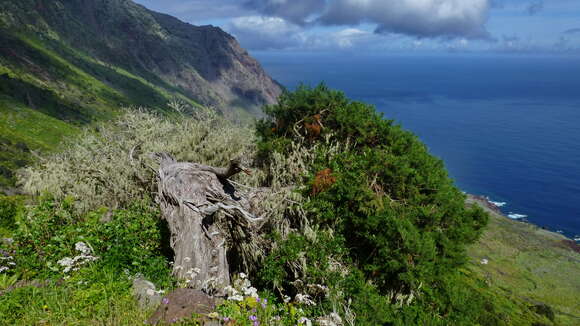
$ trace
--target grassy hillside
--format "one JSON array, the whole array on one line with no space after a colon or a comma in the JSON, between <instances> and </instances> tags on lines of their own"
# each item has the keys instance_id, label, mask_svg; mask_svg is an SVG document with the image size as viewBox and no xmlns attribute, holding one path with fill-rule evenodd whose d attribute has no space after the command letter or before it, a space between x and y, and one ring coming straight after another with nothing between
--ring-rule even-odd
<instances>
[{"instance_id":1,"label":"grassy hillside","mask_svg":"<svg viewBox=\"0 0 580 326\"><path fill-rule=\"evenodd\" d=\"M21 176L25 191L35 196L26 208L20 198L0 197L0 234L11 234L14 242L0 242L0 323L19 325L40 324L110 324L129 325L143 322L152 311L139 308L131 293L131 281L141 274L167 293L188 283L173 277L168 233L155 200L155 161L146 153L168 151L180 161L192 161L220 167L231 157L244 157L252 167L252 175L236 175L236 190L242 197L246 189L271 189L256 205L265 222L252 228L226 226L228 255L237 295L230 293L208 317L227 325L289 325L324 324L324 320L339 316L345 325L437 325L528 326L577 325L578 308L574 296L578 289L578 252L560 236L506 219L490 210L482 203L467 199L448 178L442 162L431 155L415 136L377 114L370 105L348 100L343 94L321 86L284 94L279 104L264 109L273 118L260 121L254 129L240 127L212 114L195 118L157 115L145 112L130 112L99 128L101 133L84 132L63 151L42 157ZM211 216L217 221L231 221L236 219L219 211ZM90 257L78 254L78 245L90 247ZM77 257L72 270L66 267L65 257ZM196 316L182 323L194 326Z\"/></svg>"},{"instance_id":2,"label":"grassy hillside","mask_svg":"<svg viewBox=\"0 0 580 326\"><path fill-rule=\"evenodd\" d=\"M557 233L551 232L530 224L511 220L495 211L490 209L480 200L471 197L467 202L480 204L490 215L490 221L484 233L478 243L469 248L469 254L472 259L470 268L500 295L521 300L535 306L544 304L550 307L555 314L554 325L580 325L580 302L577 297L580 290L580 247L572 241ZM488 263L482 264L481 259L487 259Z\"/></svg>"},{"instance_id":3,"label":"grassy hillside","mask_svg":"<svg viewBox=\"0 0 580 326\"><path fill-rule=\"evenodd\" d=\"M11 31L23 32L37 36L62 56L93 76L104 77L117 88L130 81L121 78L126 72L130 73L129 79L136 75L141 80L172 93L180 93L204 105L210 105L226 111L234 111L235 103L244 104L236 107L251 111L264 104L272 103L280 92L279 86L268 77L257 62L242 49L232 36L213 26L194 26L180 21L173 17L151 11L129 0L96 0L88 2L81 0L23 0L18 2L2 0L0 4L0 25ZM102 67L86 60L87 56L105 64L108 68L121 69L125 72L110 78L111 71L103 71ZM127 94L133 100L141 97L141 93ZM124 91L132 90L134 85L125 85ZM85 54L85 58L78 59L77 54ZM62 51L62 45L66 45L67 50ZM147 105L154 106L158 104L154 102Z\"/></svg>"},{"instance_id":4,"label":"grassy hillside","mask_svg":"<svg viewBox=\"0 0 580 326\"><path fill-rule=\"evenodd\" d=\"M154 109L161 110L175 97L191 105L197 105L195 102L176 92L171 92L150 83L119 68L114 68L80 54L60 43L43 41L32 35L18 34L0 29L0 41L3 45L0 49L0 134L2 145L0 188L14 186L13 174L16 169L30 162L29 150L51 150L56 148L62 139L74 136L81 127L96 121L108 120L122 112L117 107L123 106L147 104Z\"/></svg>"},{"instance_id":5,"label":"grassy hillside","mask_svg":"<svg viewBox=\"0 0 580 326\"><path fill-rule=\"evenodd\" d=\"M281 89L231 36L217 28L209 26L193 26L166 15L153 12L129 0L97 0L88 2L83 0L24 0L20 1L0 0L0 119L0 144L2 151L0 158L0 190L14 188L14 170L30 162L30 150L54 150L61 140L75 135L81 127L98 121L109 120L122 113L121 107L143 106L155 111L164 111L168 102L177 100L193 108L210 105L226 116L249 120L261 105L274 102Z\"/></svg>"}]
</instances>

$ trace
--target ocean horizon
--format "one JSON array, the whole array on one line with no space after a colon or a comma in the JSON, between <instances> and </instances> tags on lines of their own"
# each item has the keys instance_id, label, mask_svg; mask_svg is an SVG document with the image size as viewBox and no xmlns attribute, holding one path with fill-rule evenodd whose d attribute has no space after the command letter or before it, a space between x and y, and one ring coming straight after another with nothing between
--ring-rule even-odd
<instances>
[{"instance_id":1,"label":"ocean horizon","mask_svg":"<svg viewBox=\"0 0 580 326\"><path fill-rule=\"evenodd\" d=\"M350 98L375 105L378 111L420 137L432 154L442 159L458 187L468 193L485 196L499 207L505 215L513 219L526 221L573 238L580 234L580 58L560 56L491 55L472 54L371 56L358 54L342 55L258 52L253 53L272 77L290 90L302 83L313 86L323 82L333 89L341 90Z\"/></svg>"}]
</instances>

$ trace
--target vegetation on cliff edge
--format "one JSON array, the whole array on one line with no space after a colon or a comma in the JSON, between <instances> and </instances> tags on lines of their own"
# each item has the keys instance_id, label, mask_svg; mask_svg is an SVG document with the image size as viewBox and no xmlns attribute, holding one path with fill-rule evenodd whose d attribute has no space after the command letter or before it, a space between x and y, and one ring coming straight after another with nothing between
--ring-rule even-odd
<instances>
[{"instance_id":1,"label":"vegetation on cliff edge","mask_svg":"<svg viewBox=\"0 0 580 326\"><path fill-rule=\"evenodd\" d=\"M35 200L24 208L21 200L3 201L3 209L12 217L1 226L14 234L14 243L2 243L3 266L0 291L22 280L46 280L42 288L22 287L0 295L0 320L11 324L56 323L100 323L131 324L144 321L147 315L130 300L130 280L138 273L146 276L166 291L185 285L170 276L171 252L167 251L167 229L161 221L154 198L155 163L147 153L168 151L179 160L222 166L233 157L245 157L255 173L234 178L246 187L272 187L280 197L267 197L262 204L269 220L261 227L252 266L232 264L232 274L243 272L259 290L260 305L252 295L225 301L211 317L243 324L295 325L337 316L347 325L509 325L552 324L549 317L517 298L504 299L467 265L466 248L480 238L489 216L476 206L465 207L465 196L452 184L441 161L431 155L417 137L376 113L372 106L347 99L344 94L321 85L315 88L303 87L283 94L278 104L263 109L269 117L257 122L254 132L206 112L190 119L183 116L166 117L137 110L120 117L114 124L99 126L99 132L89 131L70 143L66 151L47 156L20 173L20 181ZM235 249L244 244L228 244Z\"/></svg>"}]
</instances>

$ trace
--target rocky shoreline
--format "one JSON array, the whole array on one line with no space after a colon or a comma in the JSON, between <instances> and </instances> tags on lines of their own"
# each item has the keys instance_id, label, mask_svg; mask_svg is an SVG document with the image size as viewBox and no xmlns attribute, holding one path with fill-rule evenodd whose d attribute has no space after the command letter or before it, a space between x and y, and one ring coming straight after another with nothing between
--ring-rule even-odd
<instances>
[{"instance_id":1,"label":"rocky shoreline","mask_svg":"<svg viewBox=\"0 0 580 326\"><path fill-rule=\"evenodd\" d=\"M525 219L516 219L510 218L503 213L498 206L493 203L488 197L480 195L467 194L466 204L471 205L475 204L483 208L486 212L517 222L524 223L531 226L541 229L545 232L547 232L556 237L560 237L562 246L563 247L570 249L576 252L580 253L580 239L576 238L572 239L563 234L559 232L552 231L542 226L537 225Z\"/></svg>"}]
</instances>

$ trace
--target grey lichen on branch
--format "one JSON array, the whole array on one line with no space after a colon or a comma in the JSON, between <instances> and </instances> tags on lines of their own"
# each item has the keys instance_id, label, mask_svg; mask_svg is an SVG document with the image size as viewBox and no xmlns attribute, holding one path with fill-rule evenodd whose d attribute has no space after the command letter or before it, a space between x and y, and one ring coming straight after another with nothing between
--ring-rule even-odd
<instances>
[{"instance_id":1,"label":"grey lichen on branch","mask_svg":"<svg viewBox=\"0 0 580 326\"><path fill-rule=\"evenodd\" d=\"M227 218L231 219L247 233L256 232L264 218L255 216L251 211L251 205L247 198L238 195L232 184L228 182L228 178L242 171L248 172L242 165L239 159L230 160L228 167L217 168L196 163L178 162L167 153L155 153L160 164L158 172L158 193L157 197L163 219L167 220L171 236L170 244L174 252L173 274L178 278L186 281L191 288L210 290L220 289L230 284L228 257L228 240L232 238L225 226L229 223L219 223L218 211L223 212Z\"/></svg>"}]
</instances>

